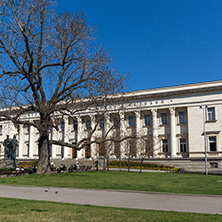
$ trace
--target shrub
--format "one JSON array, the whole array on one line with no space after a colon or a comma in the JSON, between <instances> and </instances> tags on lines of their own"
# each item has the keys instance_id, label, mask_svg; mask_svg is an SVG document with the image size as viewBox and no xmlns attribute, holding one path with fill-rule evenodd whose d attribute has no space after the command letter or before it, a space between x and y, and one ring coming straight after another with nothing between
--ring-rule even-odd
<instances>
[{"instance_id":1,"label":"shrub","mask_svg":"<svg viewBox=\"0 0 222 222\"><path fill-rule=\"evenodd\" d=\"M168 166L161 164L145 162L143 162L142 165L142 169L160 170L174 171L178 171L179 169L172 166ZM140 169L140 166L141 162L139 161L131 161L130 164L130 168L135 169ZM119 168L120 166L120 161L114 160L109 162L109 167L111 168L115 168L115 167ZM128 161L124 161L126 160L122 161L121 162L121 167L124 168L128 168Z\"/></svg>"},{"instance_id":2,"label":"shrub","mask_svg":"<svg viewBox=\"0 0 222 222\"><path fill-rule=\"evenodd\" d=\"M36 166L36 168L38 164L38 160L34 160L32 161L19 161L19 167L21 167L21 166L25 168L32 167Z\"/></svg>"}]
</instances>

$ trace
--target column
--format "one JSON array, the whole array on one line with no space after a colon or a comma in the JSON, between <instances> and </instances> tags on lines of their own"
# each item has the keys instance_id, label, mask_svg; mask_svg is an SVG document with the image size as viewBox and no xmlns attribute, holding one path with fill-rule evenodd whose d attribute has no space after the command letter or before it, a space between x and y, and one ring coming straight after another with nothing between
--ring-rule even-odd
<instances>
[{"instance_id":1,"label":"column","mask_svg":"<svg viewBox=\"0 0 222 222\"><path fill-rule=\"evenodd\" d=\"M19 126L19 139L18 137L19 143L19 150L18 157L21 158L23 157L23 153L24 139L23 137L24 135L23 125L21 123Z\"/></svg>"},{"instance_id":2,"label":"column","mask_svg":"<svg viewBox=\"0 0 222 222\"><path fill-rule=\"evenodd\" d=\"M57 140L58 138L58 134L57 130L53 127L51 131L51 139L53 140ZM56 153L57 155L57 145L53 144L52 143L52 148L50 149L52 149L51 153L52 151L52 156L50 157L54 158L57 158Z\"/></svg>"},{"instance_id":3,"label":"column","mask_svg":"<svg viewBox=\"0 0 222 222\"><path fill-rule=\"evenodd\" d=\"M105 134L106 138L110 138L112 135L112 130L111 129L112 125L110 119L110 114L109 113L105 113L104 117L105 125L105 130L104 128L105 131L104 136Z\"/></svg>"},{"instance_id":4,"label":"column","mask_svg":"<svg viewBox=\"0 0 222 222\"><path fill-rule=\"evenodd\" d=\"M176 128L175 119L175 109L176 108L172 107L168 110L170 110L170 133L171 133L170 137L171 141L170 140L171 147L170 145L171 149L171 158L175 158L177 156L176 153L176 131L175 126Z\"/></svg>"},{"instance_id":5,"label":"column","mask_svg":"<svg viewBox=\"0 0 222 222\"><path fill-rule=\"evenodd\" d=\"M29 158L33 158L34 144L34 126L30 125L29 134Z\"/></svg>"},{"instance_id":6,"label":"column","mask_svg":"<svg viewBox=\"0 0 222 222\"><path fill-rule=\"evenodd\" d=\"M157 109L153 109L151 110L152 114L152 118L153 134L153 157L156 157L158 153L159 146L158 142L159 144L158 135L158 128L157 113Z\"/></svg>"},{"instance_id":7,"label":"column","mask_svg":"<svg viewBox=\"0 0 222 222\"><path fill-rule=\"evenodd\" d=\"M109 139L113 137L112 134L112 125L110 119L110 115L109 113L105 113L104 116L105 125L104 134L105 139ZM112 142L110 141L109 141L105 143L105 147L108 153L108 154L110 158L111 153L114 153L114 147Z\"/></svg>"},{"instance_id":8,"label":"column","mask_svg":"<svg viewBox=\"0 0 222 222\"><path fill-rule=\"evenodd\" d=\"M91 125L92 131L94 131L92 135L91 136L90 141L95 141L97 136L96 135L96 128L95 130L96 126L96 116L94 115L89 116L91 117ZM92 143L90 146L91 150L91 156L92 158L96 158L97 156L97 145L96 143Z\"/></svg>"},{"instance_id":9,"label":"column","mask_svg":"<svg viewBox=\"0 0 222 222\"><path fill-rule=\"evenodd\" d=\"M127 131L125 123L125 115L123 111L121 111L119 112L120 122L120 135L121 139L125 138L127 135ZM124 159L125 155L127 148L127 140L123 140L120 144L120 155L122 159L123 157Z\"/></svg>"},{"instance_id":10,"label":"column","mask_svg":"<svg viewBox=\"0 0 222 222\"><path fill-rule=\"evenodd\" d=\"M14 124L14 132L13 132L16 137L17 141L16 154L16 158L20 157L19 156L19 124L18 126Z\"/></svg>"},{"instance_id":11,"label":"column","mask_svg":"<svg viewBox=\"0 0 222 222\"><path fill-rule=\"evenodd\" d=\"M141 116L140 111L136 111L135 113L136 121L136 138L137 136L136 143L136 148L137 146L136 153L136 157L139 158L141 154L141 152L144 152L140 149L142 148L139 143L139 141L142 135L140 134L142 134L141 125Z\"/></svg>"},{"instance_id":12,"label":"column","mask_svg":"<svg viewBox=\"0 0 222 222\"><path fill-rule=\"evenodd\" d=\"M68 116L64 116L63 118L64 122L64 133L63 131L64 135L64 141L65 143L69 143L69 136L70 132L69 127L69 120ZM72 149L68 147L64 147L64 157L65 159L70 158L71 158L72 150Z\"/></svg>"},{"instance_id":13,"label":"column","mask_svg":"<svg viewBox=\"0 0 222 222\"><path fill-rule=\"evenodd\" d=\"M78 127L76 128L78 128L77 131L77 143L82 139L84 135L83 136L84 131L83 127L82 118L79 116L77 116ZM82 150L78 150L77 153L77 157L79 158L83 158L84 150L85 149L80 149Z\"/></svg>"}]
</instances>

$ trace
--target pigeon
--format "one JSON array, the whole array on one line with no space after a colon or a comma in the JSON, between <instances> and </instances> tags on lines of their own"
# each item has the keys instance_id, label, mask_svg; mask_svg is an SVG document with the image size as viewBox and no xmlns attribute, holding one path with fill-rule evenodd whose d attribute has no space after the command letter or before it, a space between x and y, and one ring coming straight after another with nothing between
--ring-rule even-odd
<instances>
[{"instance_id":1,"label":"pigeon","mask_svg":"<svg viewBox=\"0 0 222 222\"><path fill-rule=\"evenodd\" d=\"M48 192L49 190L49 188L46 188L44 192Z\"/></svg>"},{"instance_id":2,"label":"pigeon","mask_svg":"<svg viewBox=\"0 0 222 222\"><path fill-rule=\"evenodd\" d=\"M55 194L58 194L58 191L56 191Z\"/></svg>"}]
</instances>

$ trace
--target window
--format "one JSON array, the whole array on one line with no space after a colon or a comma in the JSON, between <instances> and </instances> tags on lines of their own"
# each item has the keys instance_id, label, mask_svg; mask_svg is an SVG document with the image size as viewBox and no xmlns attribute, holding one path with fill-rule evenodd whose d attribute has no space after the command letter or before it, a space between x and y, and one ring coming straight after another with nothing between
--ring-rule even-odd
<instances>
[{"instance_id":1,"label":"window","mask_svg":"<svg viewBox=\"0 0 222 222\"><path fill-rule=\"evenodd\" d=\"M99 145L99 156L105 156L105 150L106 152L105 148L105 144L103 143L102 143L100 144Z\"/></svg>"},{"instance_id":2,"label":"window","mask_svg":"<svg viewBox=\"0 0 222 222\"><path fill-rule=\"evenodd\" d=\"M218 168L218 163L216 162L211 162L210 164L210 168Z\"/></svg>"},{"instance_id":3,"label":"window","mask_svg":"<svg viewBox=\"0 0 222 222\"><path fill-rule=\"evenodd\" d=\"M114 117L113 120L114 124L114 128L119 128L120 126L120 121L118 117Z\"/></svg>"},{"instance_id":4,"label":"window","mask_svg":"<svg viewBox=\"0 0 222 222\"><path fill-rule=\"evenodd\" d=\"M88 119L86 121L86 130L90 130L91 128L91 121L92 120Z\"/></svg>"},{"instance_id":5,"label":"window","mask_svg":"<svg viewBox=\"0 0 222 222\"><path fill-rule=\"evenodd\" d=\"M88 146L85 146L85 158L90 158L91 156L91 150L90 145L86 145Z\"/></svg>"},{"instance_id":6,"label":"window","mask_svg":"<svg viewBox=\"0 0 222 222\"><path fill-rule=\"evenodd\" d=\"M133 156L136 156L136 141L134 140L130 140L129 143L129 154Z\"/></svg>"},{"instance_id":7,"label":"window","mask_svg":"<svg viewBox=\"0 0 222 222\"><path fill-rule=\"evenodd\" d=\"M104 129L105 124L104 119L103 117L101 120L100 118L100 124L99 122L100 126L100 129Z\"/></svg>"},{"instance_id":8,"label":"window","mask_svg":"<svg viewBox=\"0 0 222 222\"><path fill-rule=\"evenodd\" d=\"M166 139L162 139L162 148L163 152L168 152L168 140Z\"/></svg>"},{"instance_id":9,"label":"window","mask_svg":"<svg viewBox=\"0 0 222 222\"><path fill-rule=\"evenodd\" d=\"M65 127L65 123L63 121L61 124L61 130L64 131Z\"/></svg>"},{"instance_id":10,"label":"window","mask_svg":"<svg viewBox=\"0 0 222 222\"><path fill-rule=\"evenodd\" d=\"M26 144L26 155L29 156L29 144Z\"/></svg>"},{"instance_id":11,"label":"window","mask_svg":"<svg viewBox=\"0 0 222 222\"><path fill-rule=\"evenodd\" d=\"M162 125L166 125L167 123L167 113L161 113L161 123Z\"/></svg>"},{"instance_id":12,"label":"window","mask_svg":"<svg viewBox=\"0 0 222 222\"><path fill-rule=\"evenodd\" d=\"M187 152L186 147L186 139L180 139L180 152Z\"/></svg>"},{"instance_id":13,"label":"window","mask_svg":"<svg viewBox=\"0 0 222 222\"><path fill-rule=\"evenodd\" d=\"M187 122L186 121L185 112L179 112L179 124L183 124Z\"/></svg>"},{"instance_id":14,"label":"window","mask_svg":"<svg viewBox=\"0 0 222 222\"><path fill-rule=\"evenodd\" d=\"M2 125L0 125L0 135L2 135Z\"/></svg>"},{"instance_id":15,"label":"window","mask_svg":"<svg viewBox=\"0 0 222 222\"><path fill-rule=\"evenodd\" d=\"M73 130L77 131L78 129L78 123L76 119L74 119L73 122Z\"/></svg>"},{"instance_id":16,"label":"window","mask_svg":"<svg viewBox=\"0 0 222 222\"><path fill-rule=\"evenodd\" d=\"M145 154L149 156L152 156L153 154L152 143L152 139L149 138L145 140Z\"/></svg>"},{"instance_id":17,"label":"window","mask_svg":"<svg viewBox=\"0 0 222 222\"><path fill-rule=\"evenodd\" d=\"M207 108L207 121L214 121L215 119L215 108Z\"/></svg>"},{"instance_id":18,"label":"window","mask_svg":"<svg viewBox=\"0 0 222 222\"><path fill-rule=\"evenodd\" d=\"M216 144L216 136L210 136L209 139L209 150L212 151L217 151Z\"/></svg>"},{"instance_id":19,"label":"window","mask_svg":"<svg viewBox=\"0 0 222 222\"><path fill-rule=\"evenodd\" d=\"M151 124L151 120L150 115L146 114L145 116L144 114L144 125L146 126L150 126Z\"/></svg>"},{"instance_id":20,"label":"window","mask_svg":"<svg viewBox=\"0 0 222 222\"><path fill-rule=\"evenodd\" d=\"M135 121L134 116L129 116L129 127L135 127Z\"/></svg>"}]
</instances>

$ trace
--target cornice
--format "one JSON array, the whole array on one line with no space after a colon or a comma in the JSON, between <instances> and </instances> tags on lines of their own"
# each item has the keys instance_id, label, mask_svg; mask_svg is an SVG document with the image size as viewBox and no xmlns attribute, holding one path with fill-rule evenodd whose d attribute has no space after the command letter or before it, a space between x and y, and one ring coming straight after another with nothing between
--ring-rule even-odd
<instances>
[{"instance_id":1,"label":"cornice","mask_svg":"<svg viewBox=\"0 0 222 222\"><path fill-rule=\"evenodd\" d=\"M187 96L201 94L206 94L214 92L221 92L222 94L222 84L221 86L209 87L205 88L191 89L187 90L189 89L175 91L156 93L155 92L153 93L145 94L145 93L142 95L137 95L136 93L132 95L126 95L121 98L114 99L114 98L111 100L120 101L126 101L145 100L150 100L163 99L163 98L167 99L171 98Z\"/></svg>"}]
</instances>

